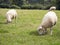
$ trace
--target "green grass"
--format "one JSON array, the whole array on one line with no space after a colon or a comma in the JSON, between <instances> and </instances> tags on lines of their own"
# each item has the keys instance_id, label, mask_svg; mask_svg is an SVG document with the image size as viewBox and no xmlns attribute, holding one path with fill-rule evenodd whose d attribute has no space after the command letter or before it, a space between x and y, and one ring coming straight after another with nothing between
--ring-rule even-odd
<instances>
[{"instance_id":1,"label":"green grass","mask_svg":"<svg viewBox=\"0 0 60 45\"><path fill-rule=\"evenodd\" d=\"M16 21L14 20L11 22L13 23L5 24L6 20L5 16L6 12L10 9L0 9L0 45L60 45L60 11L57 10L55 11L58 17L58 21L56 25L55 25L53 29L53 33L52 37L49 33L45 35L41 36L38 34L36 28L37 30L37 28L40 24L43 17L46 12L47 14L47 10L24 10L16 9L18 14Z\"/></svg>"}]
</instances>

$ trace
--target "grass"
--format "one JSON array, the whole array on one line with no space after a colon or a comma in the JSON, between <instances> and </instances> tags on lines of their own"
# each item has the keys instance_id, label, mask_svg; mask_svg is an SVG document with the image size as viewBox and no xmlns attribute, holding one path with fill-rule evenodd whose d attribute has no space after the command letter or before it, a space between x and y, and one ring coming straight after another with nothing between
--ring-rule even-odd
<instances>
[{"instance_id":1,"label":"grass","mask_svg":"<svg viewBox=\"0 0 60 45\"><path fill-rule=\"evenodd\" d=\"M6 20L5 16L6 12L10 9L0 9L0 45L60 45L60 11L57 10L55 11L58 17L58 21L56 25L56 27L55 25L53 29L53 33L52 37L49 33L46 35L40 36L37 32L37 30L36 30L39 25L40 24L43 17L46 12L47 14L47 10L24 10L16 9L18 14L17 19L12 21L12 23L6 24L5 25Z\"/></svg>"}]
</instances>

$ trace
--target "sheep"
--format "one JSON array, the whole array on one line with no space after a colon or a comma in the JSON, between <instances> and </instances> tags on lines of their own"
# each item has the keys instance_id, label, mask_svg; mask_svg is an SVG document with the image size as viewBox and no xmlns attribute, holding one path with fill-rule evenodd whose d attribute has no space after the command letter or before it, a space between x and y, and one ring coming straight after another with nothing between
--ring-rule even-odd
<instances>
[{"instance_id":1,"label":"sheep","mask_svg":"<svg viewBox=\"0 0 60 45\"><path fill-rule=\"evenodd\" d=\"M8 23L12 22L12 18L13 20L15 18L16 20L17 13L15 9L10 9L6 14L7 23Z\"/></svg>"},{"instance_id":2,"label":"sheep","mask_svg":"<svg viewBox=\"0 0 60 45\"><path fill-rule=\"evenodd\" d=\"M56 10L56 8L57 7L54 6L50 7L49 11L50 10L51 11L52 10Z\"/></svg>"},{"instance_id":3,"label":"sheep","mask_svg":"<svg viewBox=\"0 0 60 45\"><path fill-rule=\"evenodd\" d=\"M52 27L56 24L57 20L57 17L55 12L51 11L50 11L46 14L45 15L39 27L37 28L38 32L40 35L48 33L47 32L47 28L50 28L50 35L52 35Z\"/></svg>"}]
</instances>

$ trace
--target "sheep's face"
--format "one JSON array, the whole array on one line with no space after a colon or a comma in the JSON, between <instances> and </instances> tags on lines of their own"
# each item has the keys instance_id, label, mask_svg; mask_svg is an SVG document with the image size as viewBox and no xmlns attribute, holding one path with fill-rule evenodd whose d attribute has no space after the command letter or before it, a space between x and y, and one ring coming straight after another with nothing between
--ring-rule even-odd
<instances>
[{"instance_id":1,"label":"sheep's face","mask_svg":"<svg viewBox=\"0 0 60 45\"><path fill-rule=\"evenodd\" d=\"M41 36L42 35L46 33L45 29L43 27L39 27L38 32Z\"/></svg>"},{"instance_id":2,"label":"sheep's face","mask_svg":"<svg viewBox=\"0 0 60 45\"><path fill-rule=\"evenodd\" d=\"M7 23L11 23L11 21L7 20L6 24Z\"/></svg>"}]
</instances>

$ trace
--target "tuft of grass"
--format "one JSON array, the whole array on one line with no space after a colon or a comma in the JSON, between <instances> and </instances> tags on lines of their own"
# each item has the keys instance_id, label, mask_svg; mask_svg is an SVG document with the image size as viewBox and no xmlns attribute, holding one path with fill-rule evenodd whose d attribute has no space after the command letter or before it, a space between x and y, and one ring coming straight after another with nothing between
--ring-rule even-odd
<instances>
[{"instance_id":1,"label":"tuft of grass","mask_svg":"<svg viewBox=\"0 0 60 45\"><path fill-rule=\"evenodd\" d=\"M5 24L6 20L5 16L6 12L10 9L0 9L0 45L60 45L60 11L57 10L55 11L58 17L58 21L56 25L56 26L53 27L53 35L51 35L53 36L49 35L49 33L46 35L40 36L37 32L37 27L39 26L44 15L45 14L49 11L45 10L24 10L16 9L18 14L16 21L15 19L11 22L13 23Z\"/></svg>"}]
</instances>

